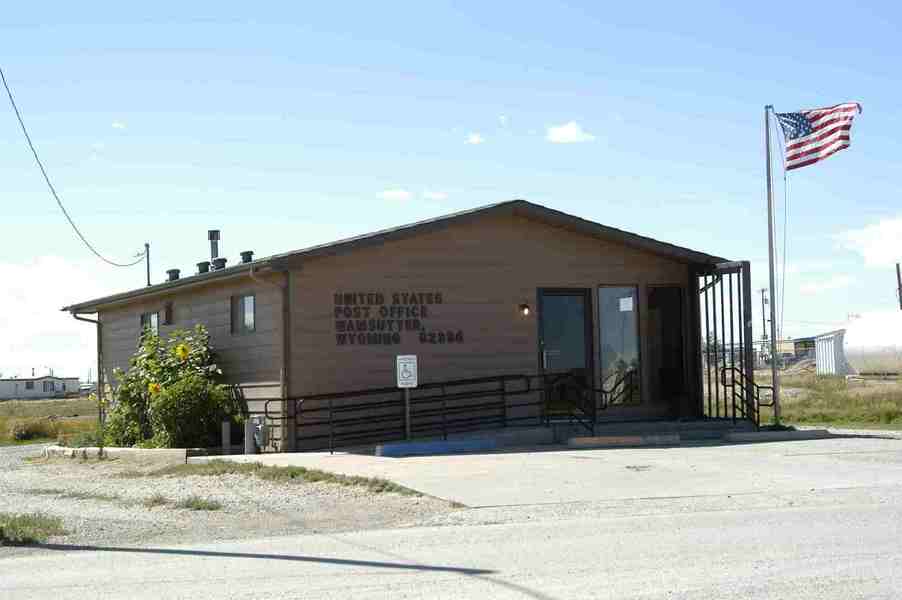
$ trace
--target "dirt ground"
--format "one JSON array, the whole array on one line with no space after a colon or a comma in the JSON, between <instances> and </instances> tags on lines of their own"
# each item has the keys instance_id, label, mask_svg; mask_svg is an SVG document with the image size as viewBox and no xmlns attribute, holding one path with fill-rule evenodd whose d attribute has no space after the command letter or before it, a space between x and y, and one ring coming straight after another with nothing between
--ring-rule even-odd
<instances>
[{"instance_id":1,"label":"dirt ground","mask_svg":"<svg viewBox=\"0 0 902 600\"><path fill-rule=\"evenodd\" d=\"M78 545L111 546L186 543L257 538L267 535L334 532L409 526L454 510L446 501L425 496L406 496L388 492L374 493L361 487L298 481L274 482L243 474L175 476L142 476L163 466L159 463L119 460L88 461L39 458L42 446L0 446L0 511L9 513L38 512L62 518L68 535L50 542ZM193 497L220 504L221 508L214 510L192 510L175 506L180 502ZM0 555L28 551L21 548L0 548Z\"/></svg>"}]
</instances>

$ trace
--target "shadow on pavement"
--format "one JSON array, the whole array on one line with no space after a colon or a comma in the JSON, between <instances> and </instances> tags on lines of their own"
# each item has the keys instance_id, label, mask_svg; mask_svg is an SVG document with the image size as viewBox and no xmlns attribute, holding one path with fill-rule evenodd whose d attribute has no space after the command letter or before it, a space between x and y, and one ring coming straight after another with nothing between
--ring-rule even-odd
<instances>
[{"instance_id":1,"label":"shadow on pavement","mask_svg":"<svg viewBox=\"0 0 902 600\"><path fill-rule=\"evenodd\" d=\"M157 554L178 556L277 560L325 564L420 571L443 572L474 576L488 575L496 572L492 570L447 566L415 564L396 562L373 561L298 555L231 552L184 549L123 547L58 544L33 544L28 547L50 550L71 552L76 551L109 552L144 554Z\"/></svg>"}]
</instances>

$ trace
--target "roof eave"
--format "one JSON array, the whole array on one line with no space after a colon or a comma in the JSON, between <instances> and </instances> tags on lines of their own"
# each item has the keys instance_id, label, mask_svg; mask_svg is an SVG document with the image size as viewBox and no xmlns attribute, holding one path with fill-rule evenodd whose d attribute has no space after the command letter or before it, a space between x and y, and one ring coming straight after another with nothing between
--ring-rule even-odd
<instances>
[{"instance_id":1,"label":"roof eave","mask_svg":"<svg viewBox=\"0 0 902 600\"><path fill-rule=\"evenodd\" d=\"M245 263L206 273L193 275L173 281L169 281L147 287L95 299L63 307L61 311L73 314L93 314L103 309L130 302L135 300L149 298L207 284L211 282L228 279L243 275L251 270L272 270L271 260L267 258L249 263Z\"/></svg>"}]
</instances>

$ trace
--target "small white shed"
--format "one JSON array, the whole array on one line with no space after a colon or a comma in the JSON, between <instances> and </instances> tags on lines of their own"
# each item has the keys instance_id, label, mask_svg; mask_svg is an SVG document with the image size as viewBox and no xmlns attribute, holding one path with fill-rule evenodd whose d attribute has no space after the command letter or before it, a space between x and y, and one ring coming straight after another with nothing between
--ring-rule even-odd
<instances>
[{"instance_id":1,"label":"small white shed","mask_svg":"<svg viewBox=\"0 0 902 600\"><path fill-rule=\"evenodd\" d=\"M852 370L845 357L844 346L845 328L816 336L815 341L816 375L840 375L844 376L850 374Z\"/></svg>"}]
</instances>

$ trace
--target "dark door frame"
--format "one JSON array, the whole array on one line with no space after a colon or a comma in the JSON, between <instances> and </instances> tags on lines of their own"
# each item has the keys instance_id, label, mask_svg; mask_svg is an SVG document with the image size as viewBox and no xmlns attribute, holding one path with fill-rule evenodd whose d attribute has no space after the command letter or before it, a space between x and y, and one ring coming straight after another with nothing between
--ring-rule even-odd
<instances>
[{"instance_id":1,"label":"dark door frame","mask_svg":"<svg viewBox=\"0 0 902 600\"><path fill-rule=\"evenodd\" d=\"M544 323L543 296L547 295L568 296L582 296L584 300L584 319L586 348L585 349L587 376L589 384L594 387L596 379L594 353L593 324L595 323L592 298L592 288L539 287L537 291L537 339L538 343L537 354L539 365L539 373L545 375L544 344L543 327Z\"/></svg>"},{"instance_id":2,"label":"dark door frame","mask_svg":"<svg viewBox=\"0 0 902 600\"><path fill-rule=\"evenodd\" d=\"M680 327L679 327L681 355L681 369L683 381L683 391L691 400L692 394L690 383L692 379L692 374L690 371L690 362L688 358L690 350L687 345L689 338L687 334L687 303L685 286L675 283L658 283L646 285L646 302L648 305L651 294L654 289L665 289L669 288L678 290ZM682 417L682 407L676 407L676 414L672 414L673 419ZM649 376L654 376L650 372Z\"/></svg>"}]
</instances>

